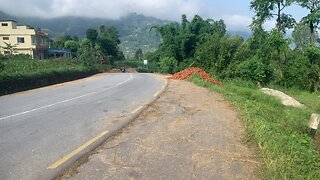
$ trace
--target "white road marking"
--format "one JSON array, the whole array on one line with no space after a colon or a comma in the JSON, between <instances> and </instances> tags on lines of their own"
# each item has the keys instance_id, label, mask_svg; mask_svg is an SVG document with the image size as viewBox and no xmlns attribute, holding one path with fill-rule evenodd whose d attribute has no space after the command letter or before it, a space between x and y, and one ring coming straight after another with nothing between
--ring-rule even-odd
<instances>
[{"instance_id":1,"label":"white road marking","mask_svg":"<svg viewBox=\"0 0 320 180\"><path fill-rule=\"evenodd\" d=\"M61 104L75 100L86 97L92 95L108 90L119 86L129 81L134 77L132 76L134 75L130 74L130 78L120 83L119 83L112 87L105 89L101 91L97 91L89 93L83 95L68 99L54 103L44 106L37 108L36 108L26 111L11 115L3 117L0 118L0 120L3 120L18 116L30 113L36 111L37 111L48 108Z\"/></svg>"}]
</instances>

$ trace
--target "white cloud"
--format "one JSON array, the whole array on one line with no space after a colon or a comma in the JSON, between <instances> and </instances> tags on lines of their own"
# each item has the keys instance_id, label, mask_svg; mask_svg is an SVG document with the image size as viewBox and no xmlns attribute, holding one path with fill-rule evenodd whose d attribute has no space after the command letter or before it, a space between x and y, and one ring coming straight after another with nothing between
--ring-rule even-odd
<instances>
[{"instance_id":1,"label":"white cloud","mask_svg":"<svg viewBox=\"0 0 320 180\"><path fill-rule=\"evenodd\" d=\"M234 15L232 15L224 17L225 23L229 25L228 28L231 30L238 30L242 31L244 30L248 31L249 30L249 26L252 22L252 18L248 16L236 14Z\"/></svg>"},{"instance_id":2,"label":"white cloud","mask_svg":"<svg viewBox=\"0 0 320 180\"><path fill-rule=\"evenodd\" d=\"M32 16L44 18L49 18L65 16L74 16L93 17L113 19L117 19L133 12L162 19L179 21L182 14L186 14L190 20L196 13L205 18L220 19L224 19L229 29L236 30L246 30L248 25L251 23L251 18L244 15L234 13L226 7L214 6L215 2L204 0L27 0L23 1L19 0L0 0L0 10L15 16ZM208 5L209 1L212 4Z\"/></svg>"},{"instance_id":3,"label":"white cloud","mask_svg":"<svg viewBox=\"0 0 320 180\"><path fill-rule=\"evenodd\" d=\"M270 20L266 21L263 25L263 28L269 31L269 30L273 30L271 29L275 28L276 24L276 20Z\"/></svg>"}]
</instances>

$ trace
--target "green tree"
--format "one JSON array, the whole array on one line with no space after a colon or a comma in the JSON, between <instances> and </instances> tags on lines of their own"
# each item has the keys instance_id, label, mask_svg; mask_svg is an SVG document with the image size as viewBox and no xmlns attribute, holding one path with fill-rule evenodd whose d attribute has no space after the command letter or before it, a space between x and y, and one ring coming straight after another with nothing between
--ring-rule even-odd
<instances>
[{"instance_id":1,"label":"green tree","mask_svg":"<svg viewBox=\"0 0 320 180\"><path fill-rule=\"evenodd\" d=\"M4 58L2 54L0 54L0 71L4 70L5 67Z\"/></svg>"},{"instance_id":2,"label":"green tree","mask_svg":"<svg viewBox=\"0 0 320 180\"><path fill-rule=\"evenodd\" d=\"M293 52L291 56L289 57L288 62L283 70L283 78L281 83L286 87L296 87L302 89L310 89L310 81L308 80L310 65L311 65L307 57L303 56L302 54L297 51L298 52Z\"/></svg>"},{"instance_id":3,"label":"green tree","mask_svg":"<svg viewBox=\"0 0 320 180\"><path fill-rule=\"evenodd\" d=\"M77 42L79 42L80 39L79 38L77 35L75 35L72 37L72 41L73 40Z\"/></svg>"},{"instance_id":4,"label":"green tree","mask_svg":"<svg viewBox=\"0 0 320 180\"><path fill-rule=\"evenodd\" d=\"M187 21L187 17L184 13L182 16L182 29L185 31L186 30L189 23L188 19Z\"/></svg>"},{"instance_id":5,"label":"green tree","mask_svg":"<svg viewBox=\"0 0 320 180\"><path fill-rule=\"evenodd\" d=\"M116 45L120 44L121 43L119 37L118 32L116 28L103 25L99 27L100 34L100 38L102 38L107 39L111 41Z\"/></svg>"},{"instance_id":6,"label":"green tree","mask_svg":"<svg viewBox=\"0 0 320 180\"><path fill-rule=\"evenodd\" d=\"M302 19L302 22L309 25L310 31L310 45L314 46L315 42L316 34L315 36L315 31L320 21L320 1L318 0L297 0L297 1L303 8L307 8L310 12L309 14Z\"/></svg>"},{"instance_id":7,"label":"green tree","mask_svg":"<svg viewBox=\"0 0 320 180\"><path fill-rule=\"evenodd\" d=\"M63 49L66 41L71 40L72 40L72 37L69 35L64 35L57 37L51 44L52 48L61 49Z\"/></svg>"},{"instance_id":8,"label":"green tree","mask_svg":"<svg viewBox=\"0 0 320 180\"><path fill-rule=\"evenodd\" d=\"M293 0L253 0L250 5L250 7L255 13L254 22L253 20L252 26L261 26L267 20L274 18L276 18L276 29L280 32L285 32L287 28L293 28L294 25L296 21L295 20L291 15L283 13L283 12L287 6L288 7L295 1Z\"/></svg>"},{"instance_id":9,"label":"green tree","mask_svg":"<svg viewBox=\"0 0 320 180\"><path fill-rule=\"evenodd\" d=\"M102 64L113 64L114 60L124 59L124 54L119 50L119 46L118 46L120 43L119 36L117 31L114 27L110 27L102 25L99 29L99 33L96 29L90 28L86 31L87 38L80 43L79 53L79 57L81 61L87 65Z\"/></svg>"},{"instance_id":10,"label":"green tree","mask_svg":"<svg viewBox=\"0 0 320 180\"><path fill-rule=\"evenodd\" d=\"M311 37L309 26L304 23L299 23L295 28L292 34L293 39L297 49L303 49L307 47L310 43L310 35Z\"/></svg>"},{"instance_id":11,"label":"green tree","mask_svg":"<svg viewBox=\"0 0 320 180\"><path fill-rule=\"evenodd\" d=\"M87 28L86 35L87 39L93 44L97 41L98 35L98 31L96 29L90 28L88 30Z\"/></svg>"},{"instance_id":12,"label":"green tree","mask_svg":"<svg viewBox=\"0 0 320 180\"><path fill-rule=\"evenodd\" d=\"M87 39L85 39L81 41L80 46L78 51L79 53L79 58L82 63L87 66L92 66L96 63L97 57L97 53L94 49L93 51L92 43Z\"/></svg>"},{"instance_id":13,"label":"green tree","mask_svg":"<svg viewBox=\"0 0 320 180\"><path fill-rule=\"evenodd\" d=\"M167 73L171 74L175 72L176 72L178 64L178 62L175 58L171 57L163 57L165 58L161 58L159 62L160 70L163 73Z\"/></svg>"},{"instance_id":14,"label":"green tree","mask_svg":"<svg viewBox=\"0 0 320 180\"><path fill-rule=\"evenodd\" d=\"M73 57L76 57L78 49L79 49L79 43L77 41L73 40L67 40L64 44L64 48L70 51L71 51Z\"/></svg>"},{"instance_id":15,"label":"green tree","mask_svg":"<svg viewBox=\"0 0 320 180\"><path fill-rule=\"evenodd\" d=\"M276 50L278 63L279 65L281 62L281 54L283 54L284 61L286 61L286 53L289 49L289 44L292 42L288 39L285 39L283 33L276 31L272 31L269 36L267 41L266 46L270 46L268 47L273 48ZM266 53L270 53L270 51L266 51Z\"/></svg>"},{"instance_id":16,"label":"green tree","mask_svg":"<svg viewBox=\"0 0 320 180\"><path fill-rule=\"evenodd\" d=\"M101 50L105 60L110 60L108 61L113 62L114 60L125 59L123 53L120 51L119 47L120 41L118 33L119 32L115 29L117 28L102 25L101 27L100 25L99 31L98 42L101 48Z\"/></svg>"},{"instance_id":17,"label":"green tree","mask_svg":"<svg viewBox=\"0 0 320 180\"><path fill-rule=\"evenodd\" d=\"M144 55L143 54L142 50L140 47L137 51L136 49L135 55L135 59L138 60L142 60Z\"/></svg>"}]
</instances>

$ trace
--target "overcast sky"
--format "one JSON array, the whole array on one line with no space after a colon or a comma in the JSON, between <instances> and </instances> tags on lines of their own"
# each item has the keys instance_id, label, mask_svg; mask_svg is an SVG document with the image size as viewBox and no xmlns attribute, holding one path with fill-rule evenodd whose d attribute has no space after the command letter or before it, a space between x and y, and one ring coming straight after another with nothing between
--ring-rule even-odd
<instances>
[{"instance_id":1,"label":"overcast sky","mask_svg":"<svg viewBox=\"0 0 320 180\"><path fill-rule=\"evenodd\" d=\"M190 18L197 14L205 18L220 19L224 19L227 25L229 30L248 30L248 26L252 20L253 12L250 10L249 5L251 0L0 0L0 10L15 16L29 16L47 18L59 17L68 15L75 16L96 17L100 18L117 19L133 12L167 20L180 20L181 14L186 14ZM307 11L296 6L287 10L299 20ZM274 21L271 21L265 24L267 28L274 27Z\"/></svg>"}]
</instances>

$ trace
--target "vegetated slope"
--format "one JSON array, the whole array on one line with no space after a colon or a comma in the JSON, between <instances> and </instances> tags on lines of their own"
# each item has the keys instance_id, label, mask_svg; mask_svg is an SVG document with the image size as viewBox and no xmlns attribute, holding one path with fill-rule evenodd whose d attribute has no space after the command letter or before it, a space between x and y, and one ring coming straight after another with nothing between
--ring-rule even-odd
<instances>
[{"instance_id":1,"label":"vegetated slope","mask_svg":"<svg viewBox=\"0 0 320 180\"><path fill-rule=\"evenodd\" d=\"M6 59L1 61L3 62L3 67L0 72L0 95L26 90L49 85L64 82L81 78L86 77L96 73L100 71L97 68L84 66L84 65L72 59L63 58L37 61L30 59L28 59L23 56L19 57Z\"/></svg>"},{"instance_id":2,"label":"vegetated slope","mask_svg":"<svg viewBox=\"0 0 320 180\"><path fill-rule=\"evenodd\" d=\"M159 47L160 41L160 36L155 31L149 32L150 28L153 26L160 26L170 22L151 17L148 17L134 13L128 15L118 20L113 20L98 18L72 17L73 16L55 18L51 19L45 19L25 17L16 17L8 15L0 11L0 19L13 19L17 21L22 24L27 24L36 28L41 28L45 32L49 33L50 38L54 39L60 36L65 35L69 35L73 36L76 35L81 38L85 37L85 33L88 28L97 28L102 25L111 26L116 27L119 33L121 42L120 48L124 52L126 56L129 55L133 56L135 51L140 48L145 52L154 50Z\"/></svg>"},{"instance_id":3,"label":"vegetated slope","mask_svg":"<svg viewBox=\"0 0 320 180\"><path fill-rule=\"evenodd\" d=\"M214 92L222 94L226 100L230 101L239 111L247 131L246 141L256 143L259 150L259 155L261 158L262 166L260 166L260 176L264 179L320 179L320 160L319 162L320 155L316 148L319 143L313 141L309 135L308 124L311 113L315 112L320 107L318 99L319 94L299 91L290 89L287 93L293 96L306 105L306 108L296 108L284 106L277 98L262 93L259 88L256 88L254 84L249 82L237 80L229 80L224 82L225 86L218 86L202 80L200 76L192 76L191 81L198 85L206 87Z\"/></svg>"}]
</instances>

